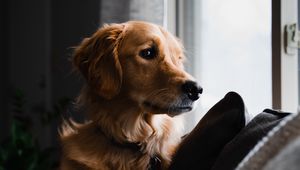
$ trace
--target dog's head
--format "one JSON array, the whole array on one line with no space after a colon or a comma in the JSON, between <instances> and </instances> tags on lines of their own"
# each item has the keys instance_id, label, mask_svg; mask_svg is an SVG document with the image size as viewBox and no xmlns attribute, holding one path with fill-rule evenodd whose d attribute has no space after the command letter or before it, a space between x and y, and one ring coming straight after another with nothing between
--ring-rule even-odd
<instances>
[{"instance_id":1,"label":"dog's head","mask_svg":"<svg viewBox=\"0 0 300 170\"><path fill-rule=\"evenodd\" d=\"M142 108L145 112L156 113L166 113L170 115L174 115L192 110L193 102L198 99L203 90L197 84L189 74L184 71L183 65L184 55L182 46L178 40L168 32L161 27L150 23L133 21L128 23L106 25L95 33L89 38L84 39L82 43L76 48L73 60L74 65L83 75L86 79L88 86L97 94L105 100L111 100L124 95L130 98L138 104L138 107Z\"/></svg>"}]
</instances>

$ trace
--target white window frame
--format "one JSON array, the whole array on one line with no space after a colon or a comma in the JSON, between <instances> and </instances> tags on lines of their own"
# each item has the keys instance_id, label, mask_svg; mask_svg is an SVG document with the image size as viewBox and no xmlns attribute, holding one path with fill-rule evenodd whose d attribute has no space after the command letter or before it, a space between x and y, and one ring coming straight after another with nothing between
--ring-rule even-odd
<instances>
[{"instance_id":1,"label":"white window frame","mask_svg":"<svg viewBox=\"0 0 300 170\"><path fill-rule=\"evenodd\" d=\"M298 82L298 51L296 48L294 54L287 54L284 49L284 44L285 38L284 29L286 25L296 23L298 26L298 4L297 0L273 0L272 7L273 14L272 23L273 23L272 28L273 29L272 36L273 40L272 45L272 49L273 71L272 69L273 77L273 108L278 109L289 112L297 112L299 103ZM280 16L275 14L280 12Z\"/></svg>"}]
</instances>

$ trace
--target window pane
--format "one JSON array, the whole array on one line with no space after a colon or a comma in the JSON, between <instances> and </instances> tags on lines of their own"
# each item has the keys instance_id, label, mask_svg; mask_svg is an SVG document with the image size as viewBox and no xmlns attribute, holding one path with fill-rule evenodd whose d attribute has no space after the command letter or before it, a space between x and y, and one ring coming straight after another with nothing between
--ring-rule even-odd
<instances>
[{"instance_id":1,"label":"window pane","mask_svg":"<svg viewBox=\"0 0 300 170\"><path fill-rule=\"evenodd\" d=\"M196 113L204 113L225 95L228 91L236 91L243 97L249 113L253 115L260 113L265 108L272 108L271 62L271 0L206 0L198 1L194 0L195 24L195 45L194 50L195 72L195 76L200 82L204 89L204 92L198 105L198 109ZM198 118L203 115L197 114Z\"/></svg>"}]
</instances>

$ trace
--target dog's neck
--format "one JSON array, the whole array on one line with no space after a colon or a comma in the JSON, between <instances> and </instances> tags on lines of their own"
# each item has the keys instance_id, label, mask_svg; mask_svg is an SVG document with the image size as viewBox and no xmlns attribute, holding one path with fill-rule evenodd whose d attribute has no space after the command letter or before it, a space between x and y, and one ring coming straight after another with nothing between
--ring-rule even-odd
<instances>
[{"instance_id":1,"label":"dog's neck","mask_svg":"<svg viewBox=\"0 0 300 170\"><path fill-rule=\"evenodd\" d=\"M129 108L120 109L114 113L114 109L106 110L101 112L97 117L98 126L104 130L105 135L115 140L120 143L143 143L147 140L154 134L156 130L152 126L150 121L151 121L153 115L145 113L141 110L134 108L129 109Z\"/></svg>"},{"instance_id":2,"label":"dog's neck","mask_svg":"<svg viewBox=\"0 0 300 170\"><path fill-rule=\"evenodd\" d=\"M139 107L139 104L124 95L122 96L118 96L111 100L107 100L93 94L93 92L85 91L87 93L82 93L83 95L79 99L79 103L84 106L85 110L92 120L100 127L107 137L112 138L117 142L122 143L142 143L146 141L150 137L154 134L156 130L151 126L151 120L153 115L147 113Z\"/></svg>"},{"instance_id":3,"label":"dog's neck","mask_svg":"<svg viewBox=\"0 0 300 170\"><path fill-rule=\"evenodd\" d=\"M96 120L97 120L99 128L102 128L105 133L106 136L115 140L120 143L142 143L153 134L155 130L148 121L151 119L151 115L145 114L141 112L133 112L124 110L120 110L120 112L119 113L115 113L108 110L102 112L100 116L98 116Z\"/></svg>"}]
</instances>

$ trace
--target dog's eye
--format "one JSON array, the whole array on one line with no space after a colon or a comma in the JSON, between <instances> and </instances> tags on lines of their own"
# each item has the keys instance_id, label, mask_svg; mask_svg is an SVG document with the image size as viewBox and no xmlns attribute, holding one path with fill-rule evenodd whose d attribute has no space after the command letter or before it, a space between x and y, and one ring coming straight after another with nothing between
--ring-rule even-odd
<instances>
[{"instance_id":1,"label":"dog's eye","mask_svg":"<svg viewBox=\"0 0 300 170\"><path fill-rule=\"evenodd\" d=\"M152 48L148 48L140 51L139 55L143 58L148 60L153 59L156 55L156 51L154 47L150 47Z\"/></svg>"}]
</instances>

